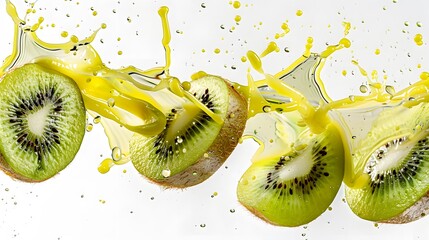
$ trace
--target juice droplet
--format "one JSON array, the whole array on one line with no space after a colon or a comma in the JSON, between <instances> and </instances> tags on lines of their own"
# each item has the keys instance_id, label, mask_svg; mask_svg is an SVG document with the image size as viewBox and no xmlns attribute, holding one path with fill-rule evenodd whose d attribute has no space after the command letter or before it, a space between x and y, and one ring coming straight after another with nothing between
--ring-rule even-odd
<instances>
[{"instance_id":1,"label":"juice droplet","mask_svg":"<svg viewBox=\"0 0 429 240\"><path fill-rule=\"evenodd\" d=\"M89 123L86 125L86 131L88 132L92 131L93 127L93 124Z\"/></svg>"},{"instance_id":2,"label":"juice droplet","mask_svg":"<svg viewBox=\"0 0 429 240\"><path fill-rule=\"evenodd\" d=\"M206 226L206 224L202 223L204 224L200 224L201 229L202 228L205 228Z\"/></svg>"},{"instance_id":3,"label":"juice droplet","mask_svg":"<svg viewBox=\"0 0 429 240\"><path fill-rule=\"evenodd\" d=\"M162 171L162 176L166 178L170 176L171 172L169 169L165 169L163 170Z\"/></svg>"},{"instance_id":4,"label":"juice droplet","mask_svg":"<svg viewBox=\"0 0 429 240\"><path fill-rule=\"evenodd\" d=\"M311 49L313 45L313 39L312 37L308 37L307 40L307 42L305 46L305 51L303 55L307 57L309 57L311 53Z\"/></svg>"},{"instance_id":5,"label":"juice droplet","mask_svg":"<svg viewBox=\"0 0 429 240\"><path fill-rule=\"evenodd\" d=\"M348 35L351 28L351 23L349 22L343 22L344 30L344 36Z\"/></svg>"},{"instance_id":6,"label":"juice droplet","mask_svg":"<svg viewBox=\"0 0 429 240\"><path fill-rule=\"evenodd\" d=\"M93 123L96 124L100 123L101 121L101 116L97 116L93 119Z\"/></svg>"},{"instance_id":7,"label":"juice droplet","mask_svg":"<svg viewBox=\"0 0 429 240\"><path fill-rule=\"evenodd\" d=\"M346 70L342 70L342 75L345 76L347 75L347 71Z\"/></svg>"},{"instance_id":8,"label":"juice droplet","mask_svg":"<svg viewBox=\"0 0 429 240\"><path fill-rule=\"evenodd\" d=\"M70 38L70 41L74 43L78 43L79 41L78 37L74 35L73 34Z\"/></svg>"},{"instance_id":9,"label":"juice droplet","mask_svg":"<svg viewBox=\"0 0 429 240\"><path fill-rule=\"evenodd\" d=\"M103 23L102 22L101 27L102 29L106 29L107 28L107 24Z\"/></svg>"},{"instance_id":10,"label":"juice droplet","mask_svg":"<svg viewBox=\"0 0 429 240\"><path fill-rule=\"evenodd\" d=\"M296 12L296 16L302 16L303 15L303 11L301 10L297 10Z\"/></svg>"},{"instance_id":11,"label":"juice droplet","mask_svg":"<svg viewBox=\"0 0 429 240\"><path fill-rule=\"evenodd\" d=\"M414 42L419 46L423 45L423 38L422 34L416 34L414 38Z\"/></svg>"},{"instance_id":12,"label":"juice droplet","mask_svg":"<svg viewBox=\"0 0 429 240\"><path fill-rule=\"evenodd\" d=\"M387 92L388 94L393 96L395 94L395 90L393 86L387 85L385 87L386 94Z\"/></svg>"},{"instance_id":13,"label":"juice droplet","mask_svg":"<svg viewBox=\"0 0 429 240\"><path fill-rule=\"evenodd\" d=\"M97 16L98 12L97 14L97 11L93 11L92 14L93 16Z\"/></svg>"},{"instance_id":14,"label":"juice droplet","mask_svg":"<svg viewBox=\"0 0 429 240\"><path fill-rule=\"evenodd\" d=\"M230 209L230 213L235 213L235 209Z\"/></svg>"},{"instance_id":15,"label":"juice droplet","mask_svg":"<svg viewBox=\"0 0 429 240\"><path fill-rule=\"evenodd\" d=\"M380 48L379 50L378 48L374 51L375 55L379 55L380 53Z\"/></svg>"},{"instance_id":16,"label":"juice droplet","mask_svg":"<svg viewBox=\"0 0 429 240\"><path fill-rule=\"evenodd\" d=\"M199 5L203 8L206 8L206 4L205 3L201 3L201 5Z\"/></svg>"},{"instance_id":17,"label":"juice droplet","mask_svg":"<svg viewBox=\"0 0 429 240\"><path fill-rule=\"evenodd\" d=\"M98 168L98 171L103 174L108 173L111 168L114 164L112 159L108 158L107 158L101 162Z\"/></svg>"},{"instance_id":18,"label":"juice droplet","mask_svg":"<svg viewBox=\"0 0 429 240\"><path fill-rule=\"evenodd\" d=\"M118 55L122 55L124 53L122 51L118 51L117 53Z\"/></svg>"},{"instance_id":19,"label":"juice droplet","mask_svg":"<svg viewBox=\"0 0 429 240\"><path fill-rule=\"evenodd\" d=\"M359 88L360 92L363 93L367 93L368 91L368 87L365 85L361 85Z\"/></svg>"},{"instance_id":20,"label":"juice droplet","mask_svg":"<svg viewBox=\"0 0 429 240\"><path fill-rule=\"evenodd\" d=\"M114 161L118 161L122 159L122 152L120 148L118 147L114 147L112 150L111 156L113 160Z\"/></svg>"},{"instance_id":21,"label":"juice droplet","mask_svg":"<svg viewBox=\"0 0 429 240\"><path fill-rule=\"evenodd\" d=\"M252 51L248 51L247 54L247 58L250 62L253 68L257 71L261 73L263 73L262 67L262 63L259 57L256 53Z\"/></svg>"},{"instance_id":22,"label":"juice droplet","mask_svg":"<svg viewBox=\"0 0 429 240\"><path fill-rule=\"evenodd\" d=\"M110 107L114 107L115 105L115 100L113 98L109 98L107 101L107 105Z\"/></svg>"},{"instance_id":23,"label":"juice droplet","mask_svg":"<svg viewBox=\"0 0 429 240\"><path fill-rule=\"evenodd\" d=\"M220 52L220 50L221 49L218 48L214 49L214 53L217 54L221 53Z\"/></svg>"},{"instance_id":24,"label":"juice droplet","mask_svg":"<svg viewBox=\"0 0 429 240\"><path fill-rule=\"evenodd\" d=\"M239 1L234 1L233 4L232 4L235 9L236 9L240 8L241 4Z\"/></svg>"},{"instance_id":25,"label":"juice droplet","mask_svg":"<svg viewBox=\"0 0 429 240\"><path fill-rule=\"evenodd\" d=\"M61 37L65 38L68 37L68 32L67 31L63 31L62 33L61 31Z\"/></svg>"},{"instance_id":26,"label":"juice droplet","mask_svg":"<svg viewBox=\"0 0 429 240\"><path fill-rule=\"evenodd\" d=\"M242 56L241 59L241 60L243 63L247 61L247 57L246 56Z\"/></svg>"},{"instance_id":27,"label":"juice droplet","mask_svg":"<svg viewBox=\"0 0 429 240\"><path fill-rule=\"evenodd\" d=\"M260 57L264 57L269 54L275 51L275 52L279 52L280 50L276 43L274 42L270 42L265 50L261 53Z\"/></svg>"},{"instance_id":28,"label":"juice droplet","mask_svg":"<svg viewBox=\"0 0 429 240\"><path fill-rule=\"evenodd\" d=\"M236 21L234 22L238 22L237 23L241 21L241 16L240 15L236 15L234 19Z\"/></svg>"},{"instance_id":29,"label":"juice droplet","mask_svg":"<svg viewBox=\"0 0 429 240\"><path fill-rule=\"evenodd\" d=\"M271 112L271 107L267 105L263 107L263 112L267 112L265 113L270 112Z\"/></svg>"},{"instance_id":30,"label":"juice droplet","mask_svg":"<svg viewBox=\"0 0 429 240\"><path fill-rule=\"evenodd\" d=\"M190 90L191 86L190 82L186 81L185 80L182 84L181 82L181 85L183 89L183 90L188 91Z\"/></svg>"},{"instance_id":31,"label":"juice droplet","mask_svg":"<svg viewBox=\"0 0 429 240\"><path fill-rule=\"evenodd\" d=\"M422 27L422 23L419 21L417 22L416 23L417 28L418 27Z\"/></svg>"}]
</instances>

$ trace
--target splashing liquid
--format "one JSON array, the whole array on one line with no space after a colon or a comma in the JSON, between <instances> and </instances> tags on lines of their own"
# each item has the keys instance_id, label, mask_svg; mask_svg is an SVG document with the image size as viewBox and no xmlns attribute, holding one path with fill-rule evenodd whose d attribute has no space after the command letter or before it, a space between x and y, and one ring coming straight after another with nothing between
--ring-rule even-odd
<instances>
[{"instance_id":1,"label":"splashing liquid","mask_svg":"<svg viewBox=\"0 0 429 240\"><path fill-rule=\"evenodd\" d=\"M378 80L376 71L369 77L367 71L354 61L360 72L368 81L368 86L361 96L351 96L345 99L333 100L327 94L320 75L327 58L340 49L351 47L351 43L346 37L351 27L350 23L344 23L344 36L338 44L329 46L319 54L311 52L313 38L309 37L302 56L284 70L274 75L269 74L264 71L261 58L280 50L272 41L260 55L250 50L242 61L248 61L254 70L263 76L262 80L255 81L249 68L247 76L248 86L234 84L235 88L247 98L249 119L244 136L255 139L261 146L253 157L253 161L280 154L295 146L291 145L296 139L296 134L300 129L309 128L315 133L323 132L328 124L336 124L342 134L346 152L344 182L350 186L359 186L369 177L362 173L364 165L355 165L351 158L353 150L359 139L369 131L370 124L384 109L399 106L411 107L429 100L429 73L423 71L420 81L398 92ZM37 63L71 77L80 89L88 112L102 124L112 149L112 158L107 158L100 164L99 171L106 174L113 165L123 164L129 161L128 141L133 134L155 135L164 129L166 119L164 113L170 110L170 106L188 101L192 102L219 124L223 123L222 119L207 108L188 92L190 83L181 81L168 73L171 62L171 50L169 46L171 36L167 18L168 7L161 7L159 13L162 22L163 34L162 44L165 50L165 66L142 70L132 66L119 69L111 69L105 66L91 43L95 38L98 30L82 41L73 35L68 42L60 44L47 43L39 39L36 33L43 21L42 17L33 26L27 26L19 17L13 4L6 0L7 12L14 22L14 43L12 52L0 68L0 75L6 74L9 70L31 62ZM207 74L203 72L198 72L190 78L196 79ZM240 8L239 1L234 1L234 8ZM418 45L422 40L418 36L416 42ZM367 124L361 124L363 119L367 119Z\"/></svg>"},{"instance_id":2,"label":"splashing liquid","mask_svg":"<svg viewBox=\"0 0 429 240\"><path fill-rule=\"evenodd\" d=\"M0 68L0 75L6 74L11 69L32 62L61 73L73 79L80 89L86 108L91 115L102 117L101 123L109 140L113 152L117 148L121 149L121 158L117 162L110 158L103 161L100 166L100 172L107 172L111 166L128 162L129 140L134 133L150 136L156 135L164 129L166 120L164 113L171 109L172 103L179 104L189 100L194 103L217 122L223 124L222 119L201 103L191 94L185 90L181 83L177 78L170 76L169 72L171 51L169 45L171 38L167 17L168 7L161 7L158 13L162 19L163 33L162 44L165 50L165 66L157 67L147 70L141 70L132 66L120 69L109 69L102 61L96 50L90 44L95 38L98 30L87 38L80 40L73 35L67 43L56 44L45 42L38 38L37 32L44 18L39 18L38 22L31 26L26 26L24 21L19 18L15 6L8 0L6 2L7 11L14 23L14 34L13 51Z\"/></svg>"}]
</instances>

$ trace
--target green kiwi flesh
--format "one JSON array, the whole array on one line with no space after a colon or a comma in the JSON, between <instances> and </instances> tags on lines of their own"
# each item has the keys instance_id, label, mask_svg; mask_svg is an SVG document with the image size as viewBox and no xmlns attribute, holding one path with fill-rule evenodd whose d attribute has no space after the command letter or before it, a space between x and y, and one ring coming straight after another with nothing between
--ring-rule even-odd
<instances>
[{"instance_id":1,"label":"green kiwi flesh","mask_svg":"<svg viewBox=\"0 0 429 240\"><path fill-rule=\"evenodd\" d=\"M335 197L341 185L344 172L344 152L341 137L337 129L333 124L329 124L326 130L319 134L313 134L308 130L302 132L299 136L294 149L279 158L259 160L251 165L240 179L237 189L237 196L241 204L257 216L271 224L290 227L303 225L315 219L327 209Z\"/></svg>"},{"instance_id":2,"label":"green kiwi flesh","mask_svg":"<svg viewBox=\"0 0 429 240\"><path fill-rule=\"evenodd\" d=\"M15 179L31 182L40 182L52 177L65 168L74 158L80 147L85 131L85 120L86 114L80 91L73 80L57 72L46 69L36 64L28 64L10 71L5 75L0 83L0 135L0 168Z\"/></svg>"},{"instance_id":3,"label":"green kiwi flesh","mask_svg":"<svg viewBox=\"0 0 429 240\"><path fill-rule=\"evenodd\" d=\"M364 173L370 178L362 188L352 188L346 187L346 199L353 212L358 216L364 219L373 221L395 223L406 223L417 219L427 214L429 209L428 199L429 183L429 104L420 104L410 109L405 107L398 107L384 111L374 123L369 133L360 143L355 151L353 160L354 164L365 163Z\"/></svg>"},{"instance_id":4,"label":"green kiwi flesh","mask_svg":"<svg viewBox=\"0 0 429 240\"><path fill-rule=\"evenodd\" d=\"M208 108L223 119L224 123L220 124L216 122L208 115L192 103L186 101L182 106L174 108L167 115L165 130L158 135L151 137L146 137L138 134L134 135L130 142L130 157L136 169L147 178L164 186L181 188L196 185L211 176L223 163L235 148L243 132L247 117L247 104L241 95L225 80L216 76L207 75L191 82L191 87L189 92Z\"/></svg>"}]
</instances>

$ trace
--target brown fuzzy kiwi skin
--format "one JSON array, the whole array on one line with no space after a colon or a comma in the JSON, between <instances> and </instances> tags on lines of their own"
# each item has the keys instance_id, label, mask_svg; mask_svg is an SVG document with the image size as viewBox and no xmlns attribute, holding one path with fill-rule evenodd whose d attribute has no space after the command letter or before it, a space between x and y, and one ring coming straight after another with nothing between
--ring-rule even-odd
<instances>
[{"instance_id":1,"label":"brown fuzzy kiwi skin","mask_svg":"<svg viewBox=\"0 0 429 240\"><path fill-rule=\"evenodd\" d=\"M11 177L12 179L30 183L36 183L44 181L45 180L36 180L29 178L23 176L18 174L12 170L8 164L4 159L2 155L0 153L0 170L1 170L7 175Z\"/></svg>"},{"instance_id":2,"label":"brown fuzzy kiwi skin","mask_svg":"<svg viewBox=\"0 0 429 240\"><path fill-rule=\"evenodd\" d=\"M380 221L380 223L401 224L409 223L413 221L415 221L429 214L429 192L427 192L420 200L413 204L413 205L397 216L391 218L384 221Z\"/></svg>"},{"instance_id":3,"label":"brown fuzzy kiwi skin","mask_svg":"<svg viewBox=\"0 0 429 240\"><path fill-rule=\"evenodd\" d=\"M227 159L235 148L239 141L243 133L247 118L247 103L243 96L238 93L227 79L220 78L224 80L228 87L229 101L228 105L229 105L223 125L218 135L211 146L206 152L208 154L207 158L203 155L192 165L185 170L179 173L161 180L153 179L148 179L151 181L166 188L184 188L196 185L204 181L214 174Z\"/></svg>"}]
</instances>

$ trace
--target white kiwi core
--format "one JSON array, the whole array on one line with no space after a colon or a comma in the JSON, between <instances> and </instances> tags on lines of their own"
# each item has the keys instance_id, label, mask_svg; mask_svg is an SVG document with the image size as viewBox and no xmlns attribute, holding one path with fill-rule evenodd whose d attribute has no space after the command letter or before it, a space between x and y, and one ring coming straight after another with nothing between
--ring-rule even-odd
<instances>
[{"instance_id":1,"label":"white kiwi core","mask_svg":"<svg viewBox=\"0 0 429 240\"><path fill-rule=\"evenodd\" d=\"M301 155L300 153L298 156L286 161L286 163L282 167L279 172L279 179L283 180L284 181L292 180L292 179L304 176L310 173L314 163L311 148L312 150L312 145L308 145L303 151Z\"/></svg>"},{"instance_id":2,"label":"white kiwi core","mask_svg":"<svg viewBox=\"0 0 429 240\"><path fill-rule=\"evenodd\" d=\"M45 130L46 124L47 126L46 121L48 118L52 104L46 104L46 105L32 113L28 115L28 124L29 130L33 133L38 136L42 136Z\"/></svg>"}]
</instances>

